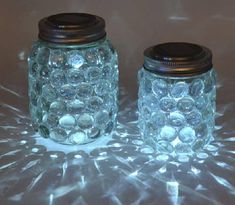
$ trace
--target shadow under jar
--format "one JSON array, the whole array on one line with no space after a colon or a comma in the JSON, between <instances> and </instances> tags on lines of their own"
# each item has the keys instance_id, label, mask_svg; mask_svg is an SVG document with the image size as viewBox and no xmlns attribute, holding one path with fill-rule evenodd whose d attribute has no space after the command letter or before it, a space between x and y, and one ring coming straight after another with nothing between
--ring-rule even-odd
<instances>
[{"instance_id":1,"label":"shadow under jar","mask_svg":"<svg viewBox=\"0 0 235 205\"><path fill-rule=\"evenodd\" d=\"M64 144L83 144L92 141L98 137L111 132L115 124L118 107L117 103L118 91L118 61L116 52L106 37L105 24L104 20L100 17L83 13L62 13L42 19L39 23L39 39L33 46L28 61L29 68L28 72L29 86L29 106L34 128L45 138L50 138L55 141Z\"/></svg>"},{"instance_id":2,"label":"shadow under jar","mask_svg":"<svg viewBox=\"0 0 235 205\"><path fill-rule=\"evenodd\" d=\"M208 48L190 43L176 42L170 42L157 45L146 49L144 53L144 63L143 68L138 72L139 88L138 106L139 112L139 128L142 135L147 144L151 145L157 152L172 154L183 154L190 155L199 150L213 139L214 120L216 105L216 75L215 71L212 67L212 53Z\"/></svg>"}]
</instances>

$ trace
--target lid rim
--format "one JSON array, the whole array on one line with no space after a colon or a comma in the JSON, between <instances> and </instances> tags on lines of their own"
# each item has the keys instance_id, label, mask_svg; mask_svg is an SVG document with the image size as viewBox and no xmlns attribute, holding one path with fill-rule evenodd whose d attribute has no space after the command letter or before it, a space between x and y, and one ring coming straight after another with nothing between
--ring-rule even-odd
<instances>
[{"instance_id":1,"label":"lid rim","mask_svg":"<svg viewBox=\"0 0 235 205\"><path fill-rule=\"evenodd\" d=\"M196 44L192 44L183 42L170 42L161 44L147 48L144 52L144 63L143 67L147 70L153 72L157 74L169 76L186 76L192 75L190 76L201 74L206 72L213 68L212 59L212 52L208 48ZM161 51L158 53L159 49Z\"/></svg>"},{"instance_id":2,"label":"lid rim","mask_svg":"<svg viewBox=\"0 0 235 205\"><path fill-rule=\"evenodd\" d=\"M38 24L39 31L38 38L45 41L53 43L64 44L69 44L73 43L78 44L84 44L89 43L100 40L106 36L105 27L105 23L104 19L98 16L90 14L84 13L62 13L46 17L40 20Z\"/></svg>"}]
</instances>

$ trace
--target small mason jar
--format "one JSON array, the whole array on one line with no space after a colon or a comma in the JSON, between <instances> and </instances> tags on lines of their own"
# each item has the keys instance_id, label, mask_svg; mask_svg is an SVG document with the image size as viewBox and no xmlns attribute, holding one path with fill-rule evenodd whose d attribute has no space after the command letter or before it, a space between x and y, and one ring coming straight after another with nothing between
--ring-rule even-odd
<instances>
[{"instance_id":1,"label":"small mason jar","mask_svg":"<svg viewBox=\"0 0 235 205\"><path fill-rule=\"evenodd\" d=\"M114 126L118 108L117 102L118 90L118 63L117 54L110 42L106 37L105 26L105 21L100 17L93 15L82 13L63 13L43 18L39 23L39 40L33 44L31 52L28 61L29 68L28 72L29 86L29 108L34 127L42 136L63 144L82 144L90 142L102 135L110 133Z\"/></svg>"},{"instance_id":2,"label":"small mason jar","mask_svg":"<svg viewBox=\"0 0 235 205\"><path fill-rule=\"evenodd\" d=\"M147 144L151 145L156 151L161 153L184 154L189 155L201 149L205 145L211 141L213 137L215 109L216 107L216 75L215 71L212 67L212 53L208 48L190 43L172 42L157 45L146 49L144 53L144 63L143 68L138 72L139 88L138 99L139 121L139 128L142 135Z\"/></svg>"}]
</instances>

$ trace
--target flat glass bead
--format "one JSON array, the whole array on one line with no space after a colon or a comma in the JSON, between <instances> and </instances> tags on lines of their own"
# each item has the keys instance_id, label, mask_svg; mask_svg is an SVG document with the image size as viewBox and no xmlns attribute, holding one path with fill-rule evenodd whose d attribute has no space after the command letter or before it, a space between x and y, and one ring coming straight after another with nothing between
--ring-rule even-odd
<instances>
[{"instance_id":1,"label":"flat glass bead","mask_svg":"<svg viewBox=\"0 0 235 205\"><path fill-rule=\"evenodd\" d=\"M75 114L79 114L85 110L85 104L81 101L77 99L70 101L67 103L67 108L68 112Z\"/></svg>"},{"instance_id":2,"label":"flat glass bead","mask_svg":"<svg viewBox=\"0 0 235 205\"><path fill-rule=\"evenodd\" d=\"M84 74L78 69L70 69L67 74L67 82L70 84L75 86L82 82L86 81L85 80Z\"/></svg>"},{"instance_id":3,"label":"flat glass bead","mask_svg":"<svg viewBox=\"0 0 235 205\"><path fill-rule=\"evenodd\" d=\"M105 110L101 110L103 111L99 111L95 116L95 119L96 123L98 126L102 126L107 124L109 120L109 113Z\"/></svg>"},{"instance_id":4,"label":"flat glass bead","mask_svg":"<svg viewBox=\"0 0 235 205\"><path fill-rule=\"evenodd\" d=\"M85 113L81 115L80 115L77 120L78 126L82 129L88 129L92 127L93 125L94 120L92 116L86 113Z\"/></svg>"},{"instance_id":5,"label":"flat glass bead","mask_svg":"<svg viewBox=\"0 0 235 205\"><path fill-rule=\"evenodd\" d=\"M172 127L168 126L164 126L164 128L163 126L160 132L160 138L163 140L165 140L169 142L169 141L173 141L176 137L176 130Z\"/></svg>"},{"instance_id":6,"label":"flat glass bead","mask_svg":"<svg viewBox=\"0 0 235 205\"><path fill-rule=\"evenodd\" d=\"M49 112L52 113L56 114L57 115L63 114L65 112L66 108L65 104L61 101L53 101L50 105Z\"/></svg>"},{"instance_id":7,"label":"flat glass bead","mask_svg":"<svg viewBox=\"0 0 235 205\"><path fill-rule=\"evenodd\" d=\"M100 136L100 129L95 127L91 128L88 132L88 134L89 138L94 139Z\"/></svg>"},{"instance_id":8,"label":"flat glass bead","mask_svg":"<svg viewBox=\"0 0 235 205\"><path fill-rule=\"evenodd\" d=\"M166 112L170 112L174 110L176 106L176 101L172 98L165 97L161 99L160 102L160 106L161 110Z\"/></svg>"},{"instance_id":9,"label":"flat glass bead","mask_svg":"<svg viewBox=\"0 0 235 205\"><path fill-rule=\"evenodd\" d=\"M196 135L195 130L190 127L186 127L182 128L179 132L179 139L183 142L187 142L185 143L192 142L196 139Z\"/></svg>"},{"instance_id":10,"label":"flat glass bead","mask_svg":"<svg viewBox=\"0 0 235 205\"><path fill-rule=\"evenodd\" d=\"M52 86L56 88L61 87L62 85L66 84L66 80L65 75L63 71L59 69L55 69L50 75L50 81Z\"/></svg>"},{"instance_id":11,"label":"flat glass bead","mask_svg":"<svg viewBox=\"0 0 235 205\"><path fill-rule=\"evenodd\" d=\"M172 97L177 98L183 97L187 95L188 93L189 88L187 83L183 82L178 82L174 84L173 84L171 89L171 93Z\"/></svg>"},{"instance_id":12,"label":"flat glass bead","mask_svg":"<svg viewBox=\"0 0 235 205\"><path fill-rule=\"evenodd\" d=\"M63 52L60 50L51 50L49 60L49 65L52 67L61 67L65 64L66 60L65 62L65 57L64 52Z\"/></svg>"},{"instance_id":13,"label":"flat glass bead","mask_svg":"<svg viewBox=\"0 0 235 205\"><path fill-rule=\"evenodd\" d=\"M107 80L101 80L98 82L97 83L95 87L95 90L96 94L101 95L101 96L110 92L111 85L109 81Z\"/></svg>"},{"instance_id":14,"label":"flat glass bead","mask_svg":"<svg viewBox=\"0 0 235 205\"><path fill-rule=\"evenodd\" d=\"M65 99L73 99L75 97L76 93L76 91L73 86L72 86L68 84L64 85L59 89L60 96Z\"/></svg>"},{"instance_id":15,"label":"flat glass bead","mask_svg":"<svg viewBox=\"0 0 235 205\"><path fill-rule=\"evenodd\" d=\"M83 65L84 61L84 59L81 53L81 52L74 50L72 51L68 51L67 54L67 61L68 65L74 68L78 68Z\"/></svg>"},{"instance_id":16,"label":"flat glass bead","mask_svg":"<svg viewBox=\"0 0 235 205\"><path fill-rule=\"evenodd\" d=\"M185 118L184 115L183 115L179 112L173 112L172 114L171 112L168 118L169 120L169 124L172 126L178 127L183 126L185 122Z\"/></svg>"},{"instance_id":17,"label":"flat glass bead","mask_svg":"<svg viewBox=\"0 0 235 205\"><path fill-rule=\"evenodd\" d=\"M188 97L183 97L185 98L180 99L177 104L178 109L182 112L189 112L193 109L194 105L194 100L192 98Z\"/></svg>"},{"instance_id":18,"label":"flat glass bead","mask_svg":"<svg viewBox=\"0 0 235 205\"><path fill-rule=\"evenodd\" d=\"M92 86L88 83L81 83L75 88L77 88L77 92L76 93L78 97L83 98L88 98L92 95L93 91L93 90Z\"/></svg>"},{"instance_id":19,"label":"flat glass bead","mask_svg":"<svg viewBox=\"0 0 235 205\"><path fill-rule=\"evenodd\" d=\"M73 128L71 127L75 126L76 121L74 117L71 115L67 114L63 116L59 119L59 123L61 127L66 128Z\"/></svg>"},{"instance_id":20,"label":"flat glass bead","mask_svg":"<svg viewBox=\"0 0 235 205\"><path fill-rule=\"evenodd\" d=\"M201 122L202 118L202 116L200 112L196 110L193 110L193 111L187 114L186 117L187 121L189 124L194 126L199 124Z\"/></svg>"},{"instance_id":21,"label":"flat glass bead","mask_svg":"<svg viewBox=\"0 0 235 205\"><path fill-rule=\"evenodd\" d=\"M101 98L97 96L92 96L94 97L89 98L87 103L87 107L91 110L96 111L100 110L100 109L102 106L104 102L103 102L102 98Z\"/></svg>"},{"instance_id":22,"label":"flat glass bead","mask_svg":"<svg viewBox=\"0 0 235 205\"><path fill-rule=\"evenodd\" d=\"M99 55L96 49L88 49L85 53L85 58L88 64L95 65L99 63Z\"/></svg>"},{"instance_id":23,"label":"flat glass bead","mask_svg":"<svg viewBox=\"0 0 235 205\"><path fill-rule=\"evenodd\" d=\"M42 65L46 65L48 62L49 61L50 49L46 47L43 47L39 48L36 58L38 64Z\"/></svg>"},{"instance_id":24,"label":"flat glass bead","mask_svg":"<svg viewBox=\"0 0 235 205\"><path fill-rule=\"evenodd\" d=\"M91 81L99 80L100 79L102 75L102 71L97 67L90 67L89 69L88 67L87 73L88 79Z\"/></svg>"},{"instance_id":25,"label":"flat glass bead","mask_svg":"<svg viewBox=\"0 0 235 205\"><path fill-rule=\"evenodd\" d=\"M62 143L63 141L64 143L68 136L67 135L67 134L65 130L60 128L55 128L51 130L50 134L50 138L54 140L55 141L60 142Z\"/></svg>"},{"instance_id":26,"label":"flat glass bead","mask_svg":"<svg viewBox=\"0 0 235 205\"><path fill-rule=\"evenodd\" d=\"M46 125L42 124L41 124L38 129L39 131L39 133L42 137L47 138L49 137L49 130Z\"/></svg>"},{"instance_id":27,"label":"flat glass bead","mask_svg":"<svg viewBox=\"0 0 235 205\"><path fill-rule=\"evenodd\" d=\"M202 94L204 88L204 84L202 80L201 79L197 79L193 81L190 86L190 95L194 97L196 97L200 95L201 94Z\"/></svg>"},{"instance_id":28,"label":"flat glass bead","mask_svg":"<svg viewBox=\"0 0 235 205\"><path fill-rule=\"evenodd\" d=\"M152 90L155 95L159 97L165 96L167 95L167 91L168 87L166 82L164 80L160 79L157 79L153 81L152 84Z\"/></svg>"},{"instance_id":29,"label":"flat glass bead","mask_svg":"<svg viewBox=\"0 0 235 205\"><path fill-rule=\"evenodd\" d=\"M104 47L100 47L98 50L98 51L100 58L101 62L106 63L110 61L111 59L111 55L108 49Z\"/></svg>"},{"instance_id":30,"label":"flat glass bead","mask_svg":"<svg viewBox=\"0 0 235 205\"><path fill-rule=\"evenodd\" d=\"M49 85L43 85L42 90L42 96L48 100L48 101L52 101L56 99L57 97L57 95L54 89L54 88Z\"/></svg>"},{"instance_id":31,"label":"flat glass bead","mask_svg":"<svg viewBox=\"0 0 235 205\"><path fill-rule=\"evenodd\" d=\"M165 122L166 122L166 118L164 114L160 112L155 112L151 114L151 118L150 121L153 122L154 125L158 127L164 126Z\"/></svg>"},{"instance_id":32,"label":"flat glass bead","mask_svg":"<svg viewBox=\"0 0 235 205\"><path fill-rule=\"evenodd\" d=\"M76 131L72 131L69 135L69 141L73 144L82 144L86 142L87 141L87 137L85 133L81 130L74 130Z\"/></svg>"}]
</instances>

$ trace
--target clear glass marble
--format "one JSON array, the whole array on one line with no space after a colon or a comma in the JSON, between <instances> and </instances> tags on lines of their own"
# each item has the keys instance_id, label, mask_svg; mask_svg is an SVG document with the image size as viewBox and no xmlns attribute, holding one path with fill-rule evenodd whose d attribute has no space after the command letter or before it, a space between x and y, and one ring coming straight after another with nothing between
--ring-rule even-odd
<instances>
[{"instance_id":1,"label":"clear glass marble","mask_svg":"<svg viewBox=\"0 0 235 205\"><path fill-rule=\"evenodd\" d=\"M83 144L92 141L100 136L110 132L114 126L118 108L117 100L118 92L118 63L117 54L109 41L105 38L97 41L80 45L67 45L50 43L40 40L34 44L28 61L29 67L28 77L29 81L29 107L34 126L43 137L50 138L57 142L65 144Z\"/></svg>"},{"instance_id":2,"label":"clear glass marble","mask_svg":"<svg viewBox=\"0 0 235 205\"><path fill-rule=\"evenodd\" d=\"M143 68L138 72L139 86L139 98L138 102L139 116L139 127L142 135L147 143L154 147L158 152L190 154L200 149L213 138L215 108L216 82L216 75L214 69L211 70L203 74L187 77L174 77L164 76L152 73Z\"/></svg>"}]
</instances>

